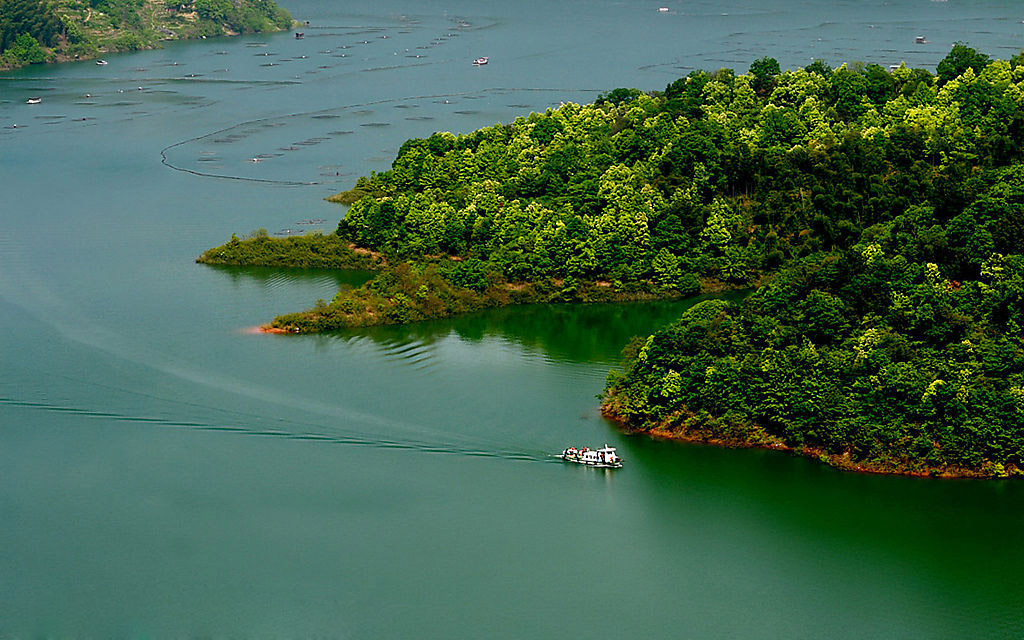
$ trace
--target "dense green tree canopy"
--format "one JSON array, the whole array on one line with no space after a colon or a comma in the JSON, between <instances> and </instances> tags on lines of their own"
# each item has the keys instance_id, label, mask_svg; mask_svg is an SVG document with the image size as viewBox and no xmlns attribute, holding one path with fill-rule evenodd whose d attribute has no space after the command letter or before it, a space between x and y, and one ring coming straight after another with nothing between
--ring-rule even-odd
<instances>
[{"instance_id":1,"label":"dense green tree canopy","mask_svg":"<svg viewBox=\"0 0 1024 640\"><path fill-rule=\"evenodd\" d=\"M56 43L58 36L63 32L63 26L51 3L39 0L0 0L0 53L14 46L20 36L27 35L44 45L50 46Z\"/></svg>"},{"instance_id":2,"label":"dense green tree canopy","mask_svg":"<svg viewBox=\"0 0 1024 640\"><path fill-rule=\"evenodd\" d=\"M337 231L343 238L404 260L447 254L468 261L465 273L449 274L461 286L479 289L506 281L607 281L615 289L675 292L730 286L756 286L742 303L707 302L631 349L625 372L612 377L604 404L607 413L639 428L661 428L695 437L806 449L842 466L906 471L1003 474L1024 468L1024 118L1024 69L1019 60L995 61L958 42L934 75L925 70L857 64L832 69L821 60L804 69L781 71L771 57L756 61L748 74L694 72L654 94L618 88L591 105L569 105L461 136L445 133L404 144L391 169L360 182L357 199Z\"/></svg>"},{"instance_id":3,"label":"dense green tree canopy","mask_svg":"<svg viewBox=\"0 0 1024 640\"><path fill-rule=\"evenodd\" d=\"M962 42L956 42L951 51L943 60L938 63L936 70L939 82L944 83L954 79L962 74L970 67L976 74L981 72L990 62L990 57L970 47Z\"/></svg>"},{"instance_id":4,"label":"dense green tree canopy","mask_svg":"<svg viewBox=\"0 0 1024 640\"><path fill-rule=\"evenodd\" d=\"M404 144L390 170L359 182L359 197L339 227L339 233L359 245L408 258L431 253L478 258L510 280L562 277L611 280L622 286L674 286L686 275L727 284L753 283L785 262L850 246L865 228L892 220L914 205L930 204L942 225L961 214L981 186L980 174L1013 163L1020 155L1024 70L1002 60L975 71L971 66L941 86L927 70L902 67L890 73L877 65L844 65L834 70L822 61L806 69L779 72L773 58L755 61L750 75L696 72L671 83L659 94L617 88L592 105L570 105L459 136L444 132ZM1000 211L992 242L1004 252L1019 221L1011 196L992 195L986 206Z\"/></svg>"}]
</instances>

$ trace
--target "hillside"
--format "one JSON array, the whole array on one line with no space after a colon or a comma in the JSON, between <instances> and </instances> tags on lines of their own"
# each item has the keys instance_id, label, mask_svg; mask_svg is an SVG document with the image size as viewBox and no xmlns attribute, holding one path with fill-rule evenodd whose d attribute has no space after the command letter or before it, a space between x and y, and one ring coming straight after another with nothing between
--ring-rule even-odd
<instances>
[{"instance_id":1,"label":"hillside","mask_svg":"<svg viewBox=\"0 0 1024 640\"><path fill-rule=\"evenodd\" d=\"M754 290L740 303L704 302L674 323L628 348L624 372L610 375L603 412L632 429L722 444L793 449L845 468L869 471L951 475L1009 475L1024 470L1024 56L998 61L958 43L936 71L857 64L833 69L822 62L783 72L772 58L757 60L745 76L726 70L693 73L654 93L618 88L589 105L572 104L464 135L443 133L404 144L390 170L364 179L337 199L354 203L336 233L355 247L387 257L381 275L360 289L340 291L332 302L276 319L273 326L292 333L436 317L499 303L679 296L731 287Z\"/></svg>"},{"instance_id":2,"label":"hillside","mask_svg":"<svg viewBox=\"0 0 1024 640\"><path fill-rule=\"evenodd\" d=\"M182 0L0 0L0 67L8 68L37 63L94 58L106 53L157 47L162 41L289 29L292 24L291 15L271 0Z\"/></svg>"}]
</instances>

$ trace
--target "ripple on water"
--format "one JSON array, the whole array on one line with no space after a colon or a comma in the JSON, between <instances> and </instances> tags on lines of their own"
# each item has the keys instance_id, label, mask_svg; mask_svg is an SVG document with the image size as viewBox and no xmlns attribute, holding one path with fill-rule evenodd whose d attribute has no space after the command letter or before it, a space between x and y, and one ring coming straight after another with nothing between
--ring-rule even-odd
<instances>
[{"instance_id":1,"label":"ripple on water","mask_svg":"<svg viewBox=\"0 0 1024 640\"><path fill-rule=\"evenodd\" d=\"M419 340L400 340L391 342L387 341L380 344L380 350L384 358L390 361L398 362L420 370L434 366L437 362L436 346Z\"/></svg>"}]
</instances>

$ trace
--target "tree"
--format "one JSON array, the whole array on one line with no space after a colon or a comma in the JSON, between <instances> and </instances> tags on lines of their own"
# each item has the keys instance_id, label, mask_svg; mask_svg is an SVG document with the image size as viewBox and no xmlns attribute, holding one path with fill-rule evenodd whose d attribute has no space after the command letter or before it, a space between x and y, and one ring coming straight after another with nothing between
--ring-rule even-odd
<instances>
[{"instance_id":1,"label":"tree","mask_svg":"<svg viewBox=\"0 0 1024 640\"><path fill-rule=\"evenodd\" d=\"M810 64L804 67L804 70L808 72L817 74L827 79L831 76L833 70L824 59L816 59Z\"/></svg>"},{"instance_id":2,"label":"tree","mask_svg":"<svg viewBox=\"0 0 1024 640\"><path fill-rule=\"evenodd\" d=\"M44 46L54 45L63 29L63 25L50 2L39 0L0 0L0 53L13 46L20 36L28 35ZM23 40L19 46L23 52L34 47L27 41Z\"/></svg>"},{"instance_id":3,"label":"tree","mask_svg":"<svg viewBox=\"0 0 1024 640\"><path fill-rule=\"evenodd\" d=\"M831 77L831 87L832 103L838 115L847 120L853 120L859 117L866 109L865 101L867 93L868 84L863 75L849 69L845 65L835 70Z\"/></svg>"},{"instance_id":4,"label":"tree","mask_svg":"<svg viewBox=\"0 0 1024 640\"><path fill-rule=\"evenodd\" d=\"M891 73L877 64L870 64L864 69L864 74L867 86L867 94L870 100L878 106L881 106L893 98L896 92L896 81Z\"/></svg>"},{"instance_id":5,"label":"tree","mask_svg":"<svg viewBox=\"0 0 1024 640\"><path fill-rule=\"evenodd\" d=\"M944 84L956 78L969 68L973 69L976 74L980 74L990 61L989 55L980 52L964 43L957 41L948 55L939 62L936 68L937 76L940 84Z\"/></svg>"},{"instance_id":6,"label":"tree","mask_svg":"<svg viewBox=\"0 0 1024 640\"><path fill-rule=\"evenodd\" d=\"M14 64L38 64L46 61L46 53L39 42L33 37L26 33L22 33L14 42L3 55L4 59L9 60Z\"/></svg>"},{"instance_id":7,"label":"tree","mask_svg":"<svg viewBox=\"0 0 1024 640\"><path fill-rule=\"evenodd\" d=\"M770 92L775 77L781 72L779 62L774 58L766 56L756 60L750 65L749 74L752 76L751 85L759 95L765 95Z\"/></svg>"},{"instance_id":8,"label":"tree","mask_svg":"<svg viewBox=\"0 0 1024 640\"><path fill-rule=\"evenodd\" d=\"M595 104L599 104L609 103L616 106L626 102L630 102L642 94L641 90L626 88L618 88L606 94L600 94L595 101Z\"/></svg>"}]
</instances>

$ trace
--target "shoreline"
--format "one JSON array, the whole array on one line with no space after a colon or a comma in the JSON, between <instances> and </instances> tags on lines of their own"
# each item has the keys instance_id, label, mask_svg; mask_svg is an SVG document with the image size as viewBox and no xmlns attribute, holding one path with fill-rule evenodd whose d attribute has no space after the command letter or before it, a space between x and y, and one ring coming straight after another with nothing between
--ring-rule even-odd
<instances>
[{"instance_id":1,"label":"shoreline","mask_svg":"<svg viewBox=\"0 0 1024 640\"><path fill-rule=\"evenodd\" d=\"M564 279L551 279L514 283L505 282L493 284L482 292L461 288L444 279L430 279L408 278L408 270L403 270L404 278L386 291L374 290L374 280L359 288L340 292L333 302L299 312L281 315L261 326L274 329L274 333L311 334L373 326L413 324L421 321L446 319L489 309L538 304L593 304L665 301L745 290L748 286L733 286L717 281L702 283L701 291L655 290L640 288L633 290L617 289L605 281L578 282L569 290L563 289ZM385 270L380 273L393 276L397 272ZM415 292L426 288L426 293L418 296Z\"/></svg>"},{"instance_id":2,"label":"shoreline","mask_svg":"<svg viewBox=\"0 0 1024 640\"><path fill-rule=\"evenodd\" d=\"M293 30L303 25L273 1L257 9L256 17L265 21L255 26L243 20L253 16L251 7L243 7L241 0L235 6L249 12L243 16L227 17L219 20L199 16L195 10L184 11L184 7L166 6L154 0L145 0L132 10L132 15L140 24L105 26L89 20L93 16L91 8L83 17L81 8L63 3L55 8L56 14L65 25L65 30L74 29L79 39L71 40L66 30L48 45L34 39L45 58L31 62L8 57L7 63L0 63L0 73L32 66L94 61L110 55L160 49L169 42L202 40L223 37L234 37L254 33L279 33Z\"/></svg>"},{"instance_id":3,"label":"shoreline","mask_svg":"<svg viewBox=\"0 0 1024 640\"><path fill-rule=\"evenodd\" d=\"M247 34L239 32L231 32L210 36L204 36L177 38L163 38L153 43L130 49L109 49L73 55L51 50L53 54L52 58L39 63L28 63L12 66L0 64L0 72L12 71L29 67L34 64L47 65L89 62L99 60L104 56L156 50L164 48L163 44L173 42L185 42L224 37L235 38ZM292 30L300 23L296 23L287 29L280 29L276 31L265 31L259 33L279 33Z\"/></svg>"},{"instance_id":4,"label":"shoreline","mask_svg":"<svg viewBox=\"0 0 1024 640\"><path fill-rule=\"evenodd\" d=\"M251 330L246 331L250 333L257 333L279 335L285 335L293 333L285 329L268 325L260 325Z\"/></svg>"},{"instance_id":5,"label":"shoreline","mask_svg":"<svg viewBox=\"0 0 1024 640\"><path fill-rule=\"evenodd\" d=\"M932 466L924 465L913 468L899 465L896 460L889 463L853 460L848 452L841 454L829 453L822 449L811 447L796 447L787 444L777 437L764 432L758 427L754 427L765 440L759 442L715 434L708 431L675 429L663 425L671 419L649 429L633 427L627 419L618 414L612 404L605 399L600 406L602 416L614 422L623 432L633 435L646 435L652 438L677 441L729 449L757 449L787 452L793 455L814 459L840 471L876 475L895 475L920 478L963 479L1004 479L1024 475L1024 471L1016 467L1006 467L1003 473L987 472L982 469L973 469L949 465L943 466Z\"/></svg>"}]
</instances>

